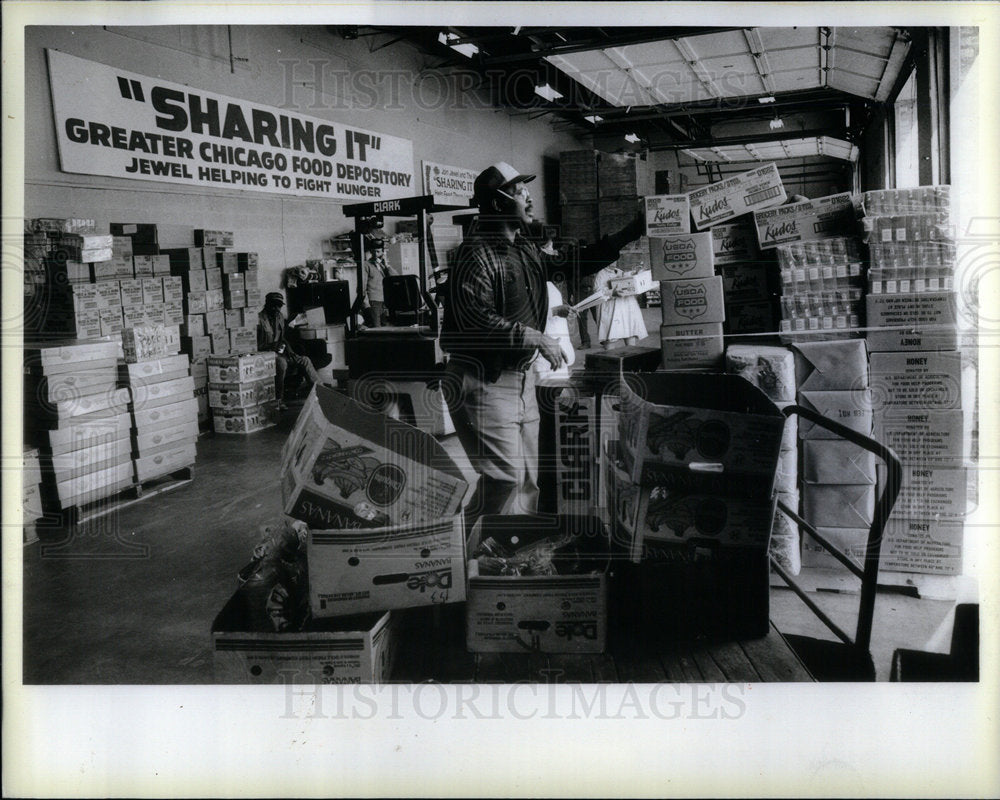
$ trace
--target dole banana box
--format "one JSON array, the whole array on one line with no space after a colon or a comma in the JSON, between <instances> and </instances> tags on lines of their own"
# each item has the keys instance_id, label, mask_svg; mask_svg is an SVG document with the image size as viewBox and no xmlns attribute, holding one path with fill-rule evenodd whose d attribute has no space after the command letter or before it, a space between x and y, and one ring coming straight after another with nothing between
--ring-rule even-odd
<instances>
[{"instance_id":1,"label":"dole banana box","mask_svg":"<svg viewBox=\"0 0 1000 800\"><path fill-rule=\"evenodd\" d=\"M215 682L221 684L379 684L389 681L398 646L398 622L389 611L335 619L311 620L302 631L280 633L255 627L247 616L245 599L237 592L229 600L212 623L213 661Z\"/></svg>"},{"instance_id":2,"label":"dole banana box","mask_svg":"<svg viewBox=\"0 0 1000 800\"><path fill-rule=\"evenodd\" d=\"M606 529L597 517L586 515L487 515L478 520L470 537L470 552L474 552L481 542L491 539L508 551L543 540L567 543L578 556L578 569L572 573L528 576L483 574L479 560L469 560L466 611L466 645L470 652L602 653L605 649L607 633L608 573L610 558ZM556 558L554 564L566 563Z\"/></svg>"},{"instance_id":3,"label":"dole banana box","mask_svg":"<svg viewBox=\"0 0 1000 800\"><path fill-rule=\"evenodd\" d=\"M760 250L769 250L786 243L854 234L857 228L850 194L847 192L756 211L753 216Z\"/></svg>"},{"instance_id":4,"label":"dole banana box","mask_svg":"<svg viewBox=\"0 0 1000 800\"><path fill-rule=\"evenodd\" d=\"M714 262L711 233L687 233L667 236L652 236L648 237L649 251L649 262L653 279L660 280L699 278L708 278L714 276Z\"/></svg>"},{"instance_id":5,"label":"dole banana box","mask_svg":"<svg viewBox=\"0 0 1000 800\"><path fill-rule=\"evenodd\" d=\"M695 228L702 230L750 212L783 204L787 198L777 167L773 162L753 170L733 176L722 181L687 192Z\"/></svg>"},{"instance_id":6,"label":"dole banana box","mask_svg":"<svg viewBox=\"0 0 1000 800\"><path fill-rule=\"evenodd\" d=\"M322 530L310 528L308 542L308 561L310 606L313 616L318 618L449 603L462 602L466 599L465 572L465 541L463 515L459 513L440 520L415 525L347 530Z\"/></svg>"},{"instance_id":7,"label":"dole banana box","mask_svg":"<svg viewBox=\"0 0 1000 800\"><path fill-rule=\"evenodd\" d=\"M383 414L374 413L333 390L317 385L312 391L282 451L281 487L285 513L319 529L352 529L414 524L452 516L462 508L471 486L440 444L431 436Z\"/></svg>"},{"instance_id":8,"label":"dole banana box","mask_svg":"<svg viewBox=\"0 0 1000 800\"><path fill-rule=\"evenodd\" d=\"M774 477L785 425L785 417L762 391L740 376L684 372L658 372L631 375L622 383L619 428L621 448L626 468L633 481L641 482L647 467L696 465L725 472Z\"/></svg>"},{"instance_id":9,"label":"dole banana box","mask_svg":"<svg viewBox=\"0 0 1000 800\"><path fill-rule=\"evenodd\" d=\"M725 322L723 282L721 277L713 276L703 278L660 281L662 325L672 326L696 324L701 325Z\"/></svg>"}]
</instances>

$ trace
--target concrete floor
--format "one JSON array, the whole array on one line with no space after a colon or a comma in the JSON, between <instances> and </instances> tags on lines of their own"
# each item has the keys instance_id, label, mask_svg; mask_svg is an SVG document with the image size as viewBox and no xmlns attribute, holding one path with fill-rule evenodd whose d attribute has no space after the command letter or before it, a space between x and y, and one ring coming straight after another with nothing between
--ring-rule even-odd
<instances>
[{"instance_id":1,"label":"concrete floor","mask_svg":"<svg viewBox=\"0 0 1000 800\"><path fill-rule=\"evenodd\" d=\"M248 562L263 526L281 519L278 465L280 449L295 420L296 406L291 407L278 427L247 436L203 436L199 441L193 482L177 490L152 497L80 526L73 537L41 530L42 542L24 547L24 683L35 684L205 684L213 681L210 629L213 618L237 587L236 572ZM946 650L951 603L880 592L876 607L872 652L879 680L888 680L892 651L900 647ZM781 632L833 638L801 600L787 589L771 589L772 616ZM824 593L816 599L847 632L853 632L858 596ZM651 336L644 344L657 340L660 309L643 309ZM458 442L454 436L444 438L446 448L457 453Z\"/></svg>"}]
</instances>

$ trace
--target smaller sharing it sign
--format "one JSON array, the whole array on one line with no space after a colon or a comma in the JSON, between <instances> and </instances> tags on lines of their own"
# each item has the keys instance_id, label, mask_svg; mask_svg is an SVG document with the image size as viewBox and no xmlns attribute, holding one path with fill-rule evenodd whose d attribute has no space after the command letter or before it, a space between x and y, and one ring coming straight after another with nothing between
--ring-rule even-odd
<instances>
[{"instance_id":1,"label":"smaller sharing it sign","mask_svg":"<svg viewBox=\"0 0 1000 800\"><path fill-rule=\"evenodd\" d=\"M392 199L415 194L411 141L217 94L116 69L54 50L47 51L61 169L65 172L342 200L363 198Z\"/></svg>"}]
</instances>

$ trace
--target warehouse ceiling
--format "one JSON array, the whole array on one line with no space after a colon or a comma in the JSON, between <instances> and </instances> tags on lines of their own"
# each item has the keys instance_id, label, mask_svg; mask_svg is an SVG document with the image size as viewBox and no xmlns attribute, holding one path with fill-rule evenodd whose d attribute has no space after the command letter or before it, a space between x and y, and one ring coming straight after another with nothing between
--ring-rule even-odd
<instances>
[{"instance_id":1,"label":"warehouse ceiling","mask_svg":"<svg viewBox=\"0 0 1000 800\"><path fill-rule=\"evenodd\" d=\"M925 37L921 29L898 27L739 27L454 27L374 29L360 34L392 36L386 45L407 39L433 59L427 69L478 71L496 106L538 118L547 117L559 129L594 138L606 145L621 137L623 149L678 150L700 161L732 162L820 156L850 161L857 159L857 143L877 107L894 99L912 67L912 59Z\"/></svg>"}]
</instances>

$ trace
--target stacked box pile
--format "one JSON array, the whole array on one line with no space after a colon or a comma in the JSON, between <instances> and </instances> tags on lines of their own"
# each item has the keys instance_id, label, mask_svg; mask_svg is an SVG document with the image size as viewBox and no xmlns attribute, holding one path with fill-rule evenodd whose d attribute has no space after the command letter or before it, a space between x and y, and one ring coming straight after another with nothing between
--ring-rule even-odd
<instances>
[{"instance_id":1,"label":"stacked box pile","mask_svg":"<svg viewBox=\"0 0 1000 800\"><path fill-rule=\"evenodd\" d=\"M593 150L561 151L559 159L559 180L561 215L561 236L576 239L584 243L595 242L600 236L600 227L598 197L598 152Z\"/></svg>"},{"instance_id":2,"label":"stacked box pile","mask_svg":"<svg viewBox=\"0 0 1000 800\"><path fill-rule=\"evenodd\" d=\"M726 348L726 371L744 378L759 389L780 408L795 402L795 363L793 354L788 348L775 346L734 344ZM800 511L800 496L798 482L798 464L797 418L792 417L785 423L777 465L774 489L777 498L798 515ZM776 507L768 552L785 570L794 575L800 573L801 563L799 526L780 509Z\"/></svg>"},{"instance_id":3,"label":"stacked box pile","mask_svg":"<svg viewBox=\"0 0 1000 800\"><path fill-rule=\"evenodd\" d=\"M780 331L783 341L811 340L860 336L864 317L864 274L858 239L853 237L833 237L781 245L776 248L782 289Z\"/></svg>"},{"instance_id":4,"label":"stacked box pile","mask_svg":"<svg viewBox=\"0 0 1000 800\"><path fill-rule=\"evenodd\" d=\"M194 382L189 373L189 357L185 354L176 353L138 359L131 363L121 363L118 367L119 384L128 388L130 399L132 457L134 464L135 480L139 483L161 477L194 464L196 457L196 443L199 431L197 402L194 396Z\"/></svg>"},{"instance_id":5,"label":"stacked box pile","mask_svg":"<svg viewBox=\"0 0 1000 800\"><path fill-rule=\"evenodd\" d=\"M825 429L802 419L800 423L802 487L802 515L818 532L860 566L874 514L876 494L875 460L873 454ZM866 347L863 339L844 339L831 341L811 341L794 344L798 404L865 436L872 436L872 396ZM806 533L803 538L803 566L844 568Z\"/></svg>"},{"instance_id":6,"label":"stacked box pile","mask_svg":"<svg viewBox=\"0 0 1000 800\"><path fill-rule=\"evenodd\" d=\"M276 385L275 380L276 371L275 354L272 350L259 353L211 356L207 360L208 382L208 404L212 418L213 430L217 433L248 434L273 426L277 419Z\"/></svg>"},{"instance_id":7,"label":"stacked box pile","mask_svg":"<svg viewBox=\"0 0 1000 800\"><path fill-rule=\"evenodd\" d=\"M24 544L28 544L38 539L34 523L43 516L41 501L41 468L38 448L24 445L22 455L22 523L24 530Z\"/></svg>"},{"instance_id":8,"label":"stacked box pile","mask_svg":"<svg viewBox=\"0 0 1000 800\"><path fill-rule=\"evenodd\" d=\"M133 483L128 402L128 391L117 387L117 359L121 346L115 341L55 341L26 344L24 349L25 441L38 449L41 468L41 506L43 511L56 513L72 507L82 507L110 496Z\"/></svg>"},{"instance_id":9,"label":"stacked box pile","mask_svg":"<svg viewBox=\"0 0 1000 800\"><path fill-rule=\"evenodd\" d=\"M725 317L722 278L715 275L711 232L649 237L649 257L653 279L659 281L661 317L660 333L662 356L663 369L714 368L720 364L723 351L723 324Z\"/></svg>"},{"instance_id":10,"label":"stacked box pile","mask_svg":"<svg viewBox=\"0 0 1000 800\"><path fill-rule=\"evenodd\" d=\"M950 186L930 186L909 189L868 192L863 196L864 226L867 235L870 259L870 292L867 301L876 438L893 449L902 461L903 475L900 494L886 529L881 562L883 569L947 575L961 572L963 534L962 517L966 511L967 495L966 444L961 392L963 356L959 351L954 288L955 246L950 213Z\"/></svg>"},{"instance_id":11,"label":"stacked box pile","mask_svg":"<svg viewBox=\"0 0 1000 800\"><path fill-rule=\"evenodd\" d=\"M777 285L773 254L760 251L753 226L748 217L740 221L715 225L711 228L713 252L716 274L722 278L725 308L724 332L730 337L748 334L774 332L777 328Z\"/></svg>"},{"instance_id":12,"label":"stacked box pile","mask_svg":"<svg viewBox=\"0 0 1000 800\"><path fill-rule=\"evenodd\" d=\"M639 198L650 194L647 176L648 172L645 160L640 156L606 153L601 153L598 160L598 235L603 236L615 233L626 226L636 218Z\"/></svg>"}]
</instances>

